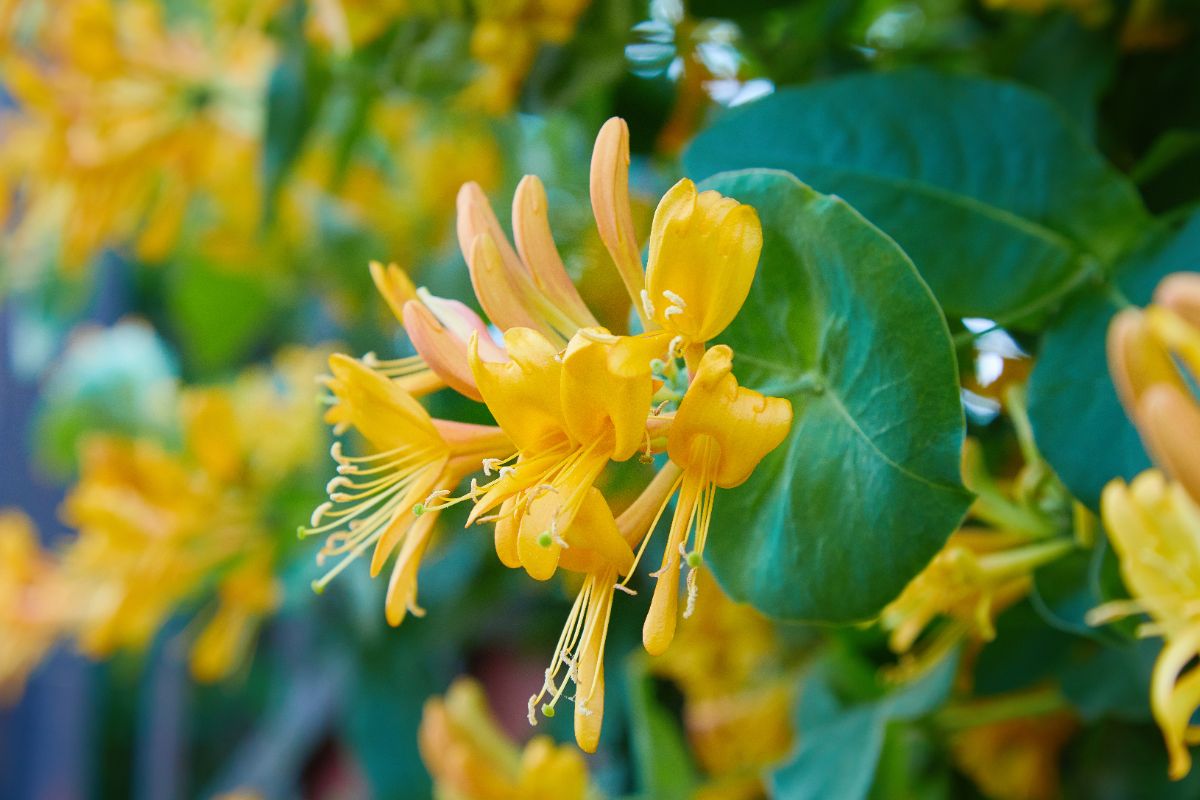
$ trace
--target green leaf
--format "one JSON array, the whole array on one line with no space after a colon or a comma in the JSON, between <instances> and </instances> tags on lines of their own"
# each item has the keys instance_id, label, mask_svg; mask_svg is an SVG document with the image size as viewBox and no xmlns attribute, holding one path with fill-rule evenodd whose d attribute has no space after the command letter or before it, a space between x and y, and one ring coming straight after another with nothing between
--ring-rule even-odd
<instances>
[{"instance_id":1,"label":"green leaf","mask_svg":"<svg viewBox=\"0 0 1200 800\"><path fill-rule=\"evenodd\" d=\"M794 800L826 798L849 800L866 797L871 788L890 723L914 720L930 712L944 701L952 687L958 660L955 655L944 659L919 679L873 702L846 706L835 694L834 662L821 662L804 684L796 717L796 729L801 732L800 745L794 756L771 776L772 796Z\"/></svg>"},{"instance_id":2,"label":"green leaf","mask_svg":"<svg viewBox=\"0 0 1200 800\"><path fill-rule=\"evenodd\" d=\"M640 654L629 659L627 668L629 709L633 759L641 796L658 800L687 800L693 796L697 784L696 771L677 719L656 700L654 678L646 672L646 659Z\"/></svg>"},{"instance_id":3,"label":"green leaf","mask_svg":"<svg viewBox=\"0 0 1200 800\"><path fill-rule=\"evenodd\" d=\"M1014 319L1030 316L1128 248L1148 219L1133 186L1102 160L1059 109L1039 94L1012 84L912 70L880 75L859 75L780 92L731 113L698 137L684 158L689 173L701 177L718 171L755 167L785 168L820 191L841 195L890 235L911 255L948 315Z\"/></svg>"},{"instance_id":4,"label":"green leaf","mask_svg":"<svg viewBox=\"0 0 1200 800\"><path fill-rule=\"evenodd\" d=\"M167 309L186 364L199 373L209 373L232 364L245 357L270 324L276 313L275 297L262 275L249 272L221 270L199 258L190 258L173 266L168 278Z\"/></svg>"},{"instance_id":5,"label":"green leaf","mask_svg":"<svg viewBox=\"0 0 1200 800\"><path fill-rule=\"evenodd\" d=\"M792 620L851 621L873 617L927 562L961 521L970 499L958 476L964 429L955 362L946 325L930 293L901 249L842 200L819 194L786 173L758 170L719 176L704 185L756 207L763 222L764 244L758 272L745 306L721 339L734 349L734 369L742 384L792 401L795 419L788 439L762 461L752 478L740 487L717 494L712 536L705 556L727 592L771 615Z\"/></svg>"},{"instance_id":6,"label":"green leaf","mask_svg":"<svg viewBox=\"0 0 1200 800\"><path fill-rule=\"evenodd\" d=\"M1098 508L1102 487L1115 476L1130 479L1150 465L1138 435L1122 409L1109 376L1105 348L1107 325L1117 310L1130 303L1142 305L1148 302L1159 279L1174 271L1196 269L1200 247L1200 214L1196 214L1179 232L1160 233L1117 267L1113 280L1094 286L1075 297L1046 332L1029 385L1029 413L1038 447L1071 493L1094 510Z\"/></svg>"}]
</instances>

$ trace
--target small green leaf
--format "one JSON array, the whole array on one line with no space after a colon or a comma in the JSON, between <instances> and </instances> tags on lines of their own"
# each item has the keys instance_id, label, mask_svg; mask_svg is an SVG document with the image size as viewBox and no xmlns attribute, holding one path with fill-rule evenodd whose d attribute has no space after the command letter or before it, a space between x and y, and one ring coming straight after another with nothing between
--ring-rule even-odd
<instances>
[{"instance_id":1,"label":"small green leaf","mask_svg":"<svg viewBox=\"0 0 1200 800\"><path fill-rule=\"evenodd\" d=\"M898 241L914 261L949 315L1015 319L1031 315L1128 248L1148 220L1134 187L1106 163L1058 108L1039 94L1016 85L912 69L888 74L858 75L782 91L730 113L697 138L684 158L689 173L699 177L722 171L762 166L788 170L818 190L842 196Z\"/></svg>"},{"instance_id":2,"label":"small green leaf","mask_svg":"<svg viewBox=\"0 0 1200 800\"><path fill-rule=\"evenodd\" d=\"M758 170L719 176L705 184L758 209L764 229L764 245L756 279L743 309L721 339L734 349L734 371L743 385L792 400L795 420L788 439L762 461L752 478L738 488L717 494L712 536L705 556L728 593L771 615L794 620L851 621L873 617L922 568L961 521L970 499L958 476L964 428L954 356L946 325L931 295L902 250L843 201L819 194L786 173Z\"/></svg>"},{"instance_id":3,"label":"small green leaf","mask_svg":"<svg viewBox=\"0 0 1200 800\"><path fill-rule=\"evenodd\" d=\"M1119 402L1109 374L1106 357L1106 337L1109 320L1123 305L1148 303L1159 280L1171 272L1196 269L1200 259L1200 214L1195 214L1184 228L1174 233L1157 232L1147 244L1118 266L1113 280L1090 288L1073 299L1046 332L1029 385L1029 414L1039 449L1070 491L1093 510L1098 508L1102 487L1115 476L1130 479L1150 465L1135 428L1129 422Z\"/></svg>"}]
</instances>

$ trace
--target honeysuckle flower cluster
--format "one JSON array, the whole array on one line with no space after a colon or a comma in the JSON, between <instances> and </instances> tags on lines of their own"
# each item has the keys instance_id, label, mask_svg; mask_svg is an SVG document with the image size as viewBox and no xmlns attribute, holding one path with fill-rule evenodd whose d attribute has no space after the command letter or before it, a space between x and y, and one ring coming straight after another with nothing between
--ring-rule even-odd
<instances>
[{"instance_id":1,"label":"honeysuckle flower cluster","mask_svg":"<svg viewBox=\"0 0 1200 800\"><path fill-rule=\"evenodd\" d=\"M55 641L68 638L89 657L104 658L120 650L141 651L184 604L201 599L191 630L190 665L194 676L205 683L225 678L243 663L260 625L281 603L279 540L269 532L269 497L288 477L309 464L320 451L321 429L311 406L311 387L325 352L290 348L280 353L271 369L250 369L231 385L184 389L179 399L183 442L177 447L151 439L95 433L83 442L79 477L62 504L61 518L78 533L50 552L41 549L27 521L11 515L0 516L0 545L6 556L0 570L0 622L9 656L0 658L0 685L17 686Z\"/></svg>"},{"instance_id":2,"label":"honeysuckle flower cluster","mask_svg":"<svg viewBox=\"0 0 1200 800\"><path fill-rule=\"evenodd\" d=\"M497 555L504 564L545 581L562 570L582 576L580 589L541 686L529 701L529 719L550 714L573 683L576 739L584 750L596 750L603 715L605 638L615 592L633 593L630 583L654 528L676 500L642 636L647 652L659 655L670 645L680 611L680 583L686 569L685 616L694 602L717 489L738 486L786 436L793 418L790 403L740 386L732 373L733 353L726 345L707 346L734 318L750 290L763 241L755 210L683 179L664 195L655 214L644 269L628 197L628 129L615 117L598 134L591 166L591 199L599 234L627 290L642 332L619 336L600 326L567 275L550 231L545 190L537 177L526 176L515 191L511 243L478 185L468 182L458 195L457 235L477 298L491 325L464 304L415 288L399 267L371 264L373 279L407 333L418 355L396 359L332 357L327 420L340 432L353 427L371 447L364 455L348 455L339 443L332 449L338 472L328 484L329 497L300 534L325 536L319 560L337 559L317 589L371 549L371 572L376 575L395 553L384 609L391 625L422 611L416 601L417 571L440 512L451 505L470 504L467 524L492 523ZM636 458L661 464L656 475L628 507L616 514L596 484L609 464ZM486 405L497 425L477 425L432 418L416 398L445 387Z\"/></svg>"},{"instance_id":3,"label":"honeysuckle flower cluster","mask_svg":"<svg viewBox=\"0 0 1200 800\"><path fill-rule=\"evenodd\" d=\"M61 263L77 269L104 247L133 243L139 256L148 260L162 259L175 243L190 205L199 196L211 198L223 217L252 225L257 218L259 192L249 191L259 155L266 81L276 50L264 32L247 27L215 26L210 32L197 27L167 25L161 4L147 0L66 0L32 22L32 47L17 46L0 53L0 76L14 103L0 114L3 147L0 151L0 216L18 220L4 245L11 257L29 260L50 242L59 242ZM15 208L4 208L15 197Z\"/></svg>"},{"instance_id":4,"label":"honeysuckle flower cluster","mask_svg":"<svg viewBox=\"0 0 1200 800\"><path fill-rule=\"evenodd\" d=\"M1094 625L1132 614L1146 614L1151 619L1137 628L1140 636L1161 636L1166 642L1155 664L1150 690L1151 708L1163 734L1169 754L1171 778L1180 779L1191 770L1188 746L1200 741L1200 729L1191 722L1200 701L1195 660L1200 654L1200 405L1191 387L1200 376L1200 273L1176 273L1165 278L1156 289L1152 305L1143 310L1131 308L1120 312L1110 324L1108 336L1109 367L1118 395L1159 469L1145 471L1128 484L1118 478L1107 484L1102 496L1102 516L1111 541L1120 559L1121 574L1132 599L1110 602L1092 611L1089 619Z\"/></svg>"},{"instance_id":5,"label":"honeysuckle flower cluster","mask_svg":"<svg viewBox=\"0 0 1200 800\"><path fill-rule=\"evenodd\" d=\"M1086 518L1079 516L1068 521L1053 508L1066 505L1065 490L1050 478L1029 437L1020 393L1012 390L1006 395L1006 406L1021 423L1016 426L1029 460L1011 482L1001 482L987 472L978 441L969 438L963 446L963 483L976 494L968 523L953 533L933 559L880 614L880 625L889 635L889 648L901 657L901 671L920 671L964 639L977 644L995 639L995 619L1001 612L1029 594L1034 571L1071 551L1078 544L1086 544Z\"/></svg>"}]
</instances>

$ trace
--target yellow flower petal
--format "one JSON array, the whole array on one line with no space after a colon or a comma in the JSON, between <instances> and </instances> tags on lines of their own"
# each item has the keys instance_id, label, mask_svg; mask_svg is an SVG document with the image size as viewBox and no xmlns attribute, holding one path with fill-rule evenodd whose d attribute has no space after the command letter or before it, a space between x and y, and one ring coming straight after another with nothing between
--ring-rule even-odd
<instances>
[{"instance_id":1,"label":"yellow flower petal","mask_svg":"<svg viewBox=\"0 0 1200 800\"><path fill-rule=\"evenodd\" d=\"M692 180L682 179L663 196L655 212L649 247L646 287L656 323L691 342L704 342L720 333L736 316L747 296L755 274L762 245L761 225L754 209L711 190L698 193Z\"/></svg>"},{"instance_id":2,"label":"yellow flower petal","mask_svg":"<svg viewBox=\"0 0 1200 800\"><path fill-rule=\"evenodd\" d=\"M512 328L505 332L504 338L507 360L500 362L488 361L481 357L479 336L473 336L469 345L470 364L479 391L496 420L520 450L535 450L549 440L567 437L559 391L561 364L556 360L557 350L544 336L529 328Z\"/></svg>"},{"instance_id":3,"label":"yellow flower petal","mask_svg":"<svg viewBox=\"0 0 1200 800\"><path fill-rule=\"evenodd\" d=\"M717 444L718 450L714 483L723 488L731 488L745 481L763 457L776 447L786 438L792 424L792 409L789 400L767 396L739 386L732 372L732 351L727 346L717 345L706 352L676 414L668 439L668 452L672 460L687 470L691 464L699 437L708 437Z\"/></svg>"}]
</instances>

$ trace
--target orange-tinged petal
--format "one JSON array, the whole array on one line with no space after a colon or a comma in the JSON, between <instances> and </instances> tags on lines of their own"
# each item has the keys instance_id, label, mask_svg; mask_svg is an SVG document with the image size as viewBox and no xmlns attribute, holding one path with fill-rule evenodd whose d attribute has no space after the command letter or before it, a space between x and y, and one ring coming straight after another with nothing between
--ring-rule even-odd
<instances>
[{"instance_id":1,"label":"orange-tinged petal","mask_svg":"<svg viewBox=\"0 0 1200 800\"><path fill-rule=\"evenodd\" d=\"M503 330L519 327L534 329L550 338L557 337L554 329L542 321L534 307L531 282L523 267L517 272L502 258L501 250L494 238L488 234L481 232L469 246L467 259L472 285L480 304L492 322Z\"/></svg>"},{"instance_id":2,"label":"orange-tinged petal","mask_svg":"<svg viewBox=\"0 0 1200 800\"><path fill-rule=\"evenodd\" d=\"M1172 385L1158 384L1147 389L1138 404L1136 418L1139 430L1155 462L1184 487L1194 500L1200 503L1200 409L1195 398Z\"/></svg>"},{"instance_id":3,"label":"orange-tinged petal","mask_svg":"<svg viewBox=\"0 0 1200 800\"><path fill-rule=\"evenodd\" d=\"M483 401L474 382L468 359L468 338L461 338L443 326L430 310L422 302L413 300L404 305L401 316L405 329L414 347L433 373L448 386L464 396L476 401ZM491 342L485 325L479 319L480 345L486 348ZM497 347L493 355L501 353ZM466 306L461 307L472 314Z\"/></svg>"},{"instance_id":4,"label":"orange-tinged petal","mask_svg":"<svg viewBox=\"0 0 1200 800\"><path fill-rule=\"evenodd\" d=\"M761 225L754 209L711 190L698 193L692 180L682 179L664 195L655 212L649 247L646 286L656 323L692 342L703 342L719 334L736 316L747 296L755 274L762 245Z\"/></svg>"},{"instance_id":5,"label":"orange-tinged petal","mask_svg":"<svg viewBox=\"0 0 1200 800\"><path fill-rule=\"evenodd\" d=\"M1200 331L1200 272L1183 272L1169 275L1160 282L1155 291L1154 298L1155 304L1168 308L1196 329Z\"/></svg>"},{"instance_id":6,"label":"orange-tinged petal","mask_svg":"<svg viewBox=\"0 0 1200 800\"><path fill-rule=\"evenodd\" d=\"M1152 306L1145 310L1146 323L1152 332L1186 367L1193 377L1200 380L1200 328L1195 327L1182 317L1167 308Z\"/></svg>"},{"instance_id":7,"label":"orange-tinged petal","mask_svg":"<svg viewBox=\"0 0 1200 800\"><path fill-rule=\"evenodd\" d=\"M469 359L479 392L498 423L520 450L534 450L551 439L565 438L566 432L559 392L561 365L556 359L557 349L537 331L525 328L513 328L504 333L507 360L501 362L487 361L480 355L479 336L473 336L469 345Z\"/></svg>"},{"instance_id":8,"label":"orange-tinged petal","mask_svg":"<svg viewBox=\"0 0 1200 800\"><path fill-rule=\"evenodd\" d=\"M1107 349L1109 368L1118 395L1130 419L1136 419L1139 400L1149 387L1159 383L1182 386L1182 378L1168 351L1150 331L1144 312L1129 307L1117 314L1110 323L1107 336Z\"/></svg>"},{"instance_id":9,"label":"orange-tinged petal","mask_svg":"<svg viewBox=\"0 0 1200 800\"><path fill-rule=\"evenodd\" d=\"M338 402L326 412L326 421L340 427L352 425L380 451L404 447L446 448L428 413L413 397L402 390L396 383L367 367L357 360L341 354L334 354L329 362L333 377L326 383Z\"/></svg>"},{"instance_id":10,"label":"orange-tinged petal","mask_svg":"<svg viewBox=\"0 0 1200 800\"><path fill-rule=\"evenodd\" d=\"M706 352L677 412L668 437L668 452L671 459L687 470L691 464L697 437L706 436L716 442L719 450L714 481L721 488L731 488L745 481L760 461L786 438L792 423L792 405L787 399L770 397L740 386L732 373L732 351L727 346L717 345Z\"/></svg>"},{"instance_id":11,"label":"orange-tinged petal","mask_svg":"<svg viewBox=\"0 0 1200 800\"><path fill-rule=\"evenodd\" d=\"M521 562L530 576L538 580L548 580L557 568L562 549L563 534L574 526L578 514L587 502L592 485L608 462L608 454L600 448L588 448L576 452L569 464L558 473L548 487L534 487L531 491L535 493L526 508L518 535L518 551Z\"/></svg>"},{"instance_id":12,"label":"orange-tinged petal","mask_svg":"<svg viewBox=\"0 0 1200 800\"><path fill-rule=\"evenodd\" d=\"M370 261L369 266L370 274L374 284L398 321L403 322L403 311L405 304L417 299L417 290L408 275L398 265L391 263L384 265L377 261Z\"/></svg>"},{"instance_id":13,"label":"orange-tinged petal","mask_svg":"<svg viewBox=\"0 0 1200 800\"><path fill-rule=\"evenodd\" d=\"M518 185L513 201L513 228L517 250L537 286L548 300L570 317L577 327L596 326L596 322L567 273L555 244L549 223L546 194L541 182L536 176L526 175Z\"/></svg>"},{"instance_id":14,"label":"orange-tinged petal","mask_svg":"<svg viewBox=\"0 0 1200 800\"><path fill-rule=\"evenodd\" d=\"M654 390L650 361L665 354L665 342L659 337L612 337L604 328L593 328L577 333L568 345L562 359L562 407L569 431L576 441L590 443L611 435L613 441L611 457L618 462L627 459L644 446L646 420Z\"/></svg>"},{"instance_id":15,"label":"orange-tinged petal","mask_svg":"<svg viewBox=\"0 0 1200 800\"><path fill-rule=\"evenodd\" d=\"M591 203L601 239L613 260L643 324L648 330L652 321L645 315L640 298L645 282L640 252L635 233L628 189L629 157L629 131L624 119L613 117L604 124L597 136L591 161L590 180Z\"/></svg>"}]
</instances>

